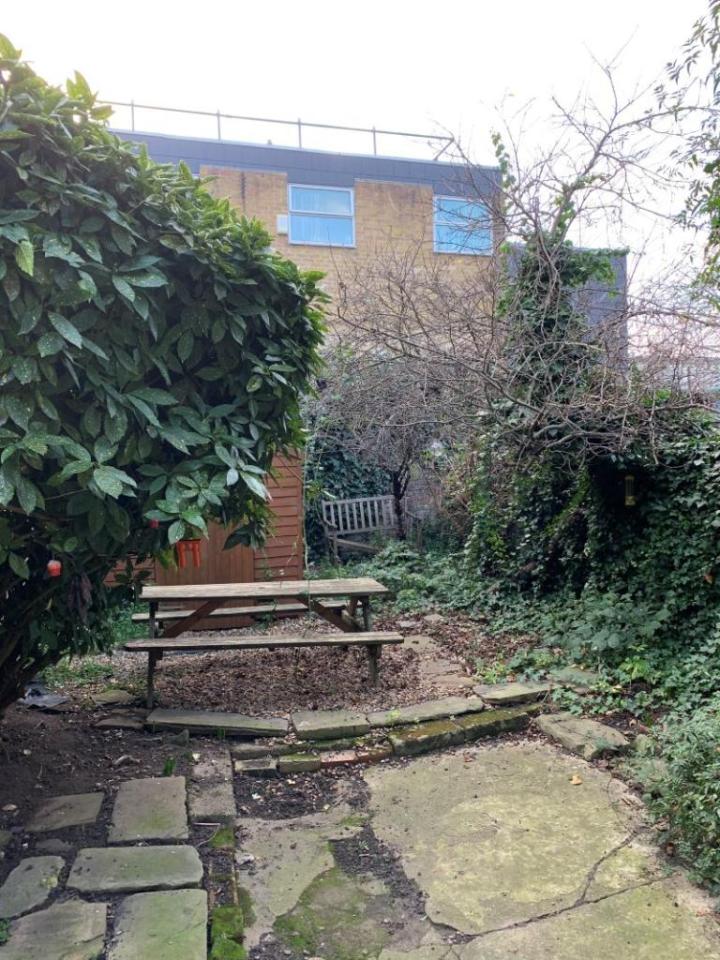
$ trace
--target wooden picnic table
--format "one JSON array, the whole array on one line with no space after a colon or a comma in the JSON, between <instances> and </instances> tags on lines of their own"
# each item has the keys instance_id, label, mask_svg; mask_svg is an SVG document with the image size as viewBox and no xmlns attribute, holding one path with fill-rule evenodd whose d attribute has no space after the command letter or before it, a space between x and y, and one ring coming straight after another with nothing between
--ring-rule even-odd
<instances>
[{"instance_id":1,"label":"wooden picnic table","mask_svg":"<svg viewBox=\"0 0 720 960\"><path fill-rule=\"evenodd\" d=\"M386 595L389 590L375 579L361 578L285 581L266 581L254 583L197 584L193 585L144 586L139 599L149 603L151 637L157 636L157 621L155 616L160 602L197 602L193 612L165 629L163 635L166 639L178 636L192 629L194 625L209 615L227 601L295 601L301 603L339 629L348 632L371 629L371 597ZM347 608L339 610L322 603L323 599L347 598ZM362 627L356 619L358 604L362 609Z\"/></svg>"},{"instance_id":2,"label":"wooden picnic table","mask_svg":"<svg viewBox=\"0 0 720 960\"><path fill-rule=\"evenodd\" d=\"M380 650L385 643L402 643L402 636L394 632L372 632L371 598L388 594L388 588L370 577L336 579L158 586L144 586L139 599L149 605L149 638L145 641L130 641L125 649L148 652L148 704L152 705L154 668L165 650L251 649L260 647L347 646L364 645L367 649L370 665L370 678L373 683L377 678ZM210 616L227 602L262 604L263 616L272 618L275 603L279 618L287 609L289 600L315 613L345 634L356 634L353 638L321 634L310 637L229 636L221 642L178 637L192 630L197 623ZM159 603L194 603L193 609L176 610L177 618L166 612L158 618Z\"/></svg>"}]
</instances>

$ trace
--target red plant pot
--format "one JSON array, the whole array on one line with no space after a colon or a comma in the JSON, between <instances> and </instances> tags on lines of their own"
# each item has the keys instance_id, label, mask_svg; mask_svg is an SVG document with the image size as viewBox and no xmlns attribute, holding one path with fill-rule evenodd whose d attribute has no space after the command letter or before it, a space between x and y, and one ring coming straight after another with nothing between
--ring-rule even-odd
<instances>
[{"instance_id":1,"label":"red plant pot","mask_svg":"<svg viewBox=\"0 0 720 960\"><path fill-rule=\"evenodd\" d=\"M180 540L176 545L176 550L178 565L179 568L185 568L188 553L192 556L193 566L197 567L201 566L201 542L199 538Z\"/></svg>"}]
</instances>

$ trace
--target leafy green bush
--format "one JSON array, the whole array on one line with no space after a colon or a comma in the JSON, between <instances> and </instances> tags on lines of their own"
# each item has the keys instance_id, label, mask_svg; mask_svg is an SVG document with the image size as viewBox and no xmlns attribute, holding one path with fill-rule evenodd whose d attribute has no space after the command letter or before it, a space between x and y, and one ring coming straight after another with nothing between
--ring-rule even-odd
<instances>
[{"instance_id":1,"label":"leafy green bush","mask_svg":"<svg viewBox=\"0 0 720 960\"><path fill-rule=\"evenodd\" d=\"M473 611L480 602L485 606L486 594L482 584L467 576L463 553L450 554L443 552L428 551L421 553L402 541L391 541L372 558L351 564L353 575L375 577L389 588L394 608L399 612L425 611L436 607L441 608ZM348 576L348 570L345 566L343 575Z\"/></svg>"},{"instance_id":2,"label":"leafy green bush","mask_svg":"<svg viewBox=\"0 0 720 960\"><path fill-rule=\"evenodd\" d=\"M669 719L667 730L660 740L663 758L669 766L656 795L647 798L652 811L667 822L665 838L675 845L679 854L691 864L695 877L720 892L720 746L720 700L716 700L689 718Z\"/></svg>"},{"instance_id":3,"label":"leafy green bush","mask_svg":"<svg viewBox=\"0 0 720 960\"><path fill-rule=\"evenodd\" d=\"M112 641L103 619L110 598L103 581L120 558L158 555L186 536L201 536L209 518L237 526L227 544L261 541L270 521L263 478L276 451L302 441L299 399L315 369L322 329L315 275L305 275L269 249L269 236L259 224L238 219L226 201L217 201L187 169L157 165L105 129L106 108L97 105L83 78L77 75L64 92L39 79L6 39L0 36L0 306L4 319L0 338L0 594L0 710L13 699L28 676L69 652L78 653ZM59 576L49 577L50 561L61 563Z\"/></svg>"}]
</instances>

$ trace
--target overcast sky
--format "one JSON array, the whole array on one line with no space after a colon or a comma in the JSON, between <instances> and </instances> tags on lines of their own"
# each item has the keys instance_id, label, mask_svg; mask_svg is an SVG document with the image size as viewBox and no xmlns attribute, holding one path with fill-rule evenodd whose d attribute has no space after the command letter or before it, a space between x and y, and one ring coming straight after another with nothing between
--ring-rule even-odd
<instances>
[{"instance_id":1,"label":"overcast sky","mask_svg":"<svg viewBox=\"0 0 720 960\"><path fill-rule=\"evenodd\" d=\"M607 0L600 4L579 0L484 0L365 0L359 4L340 0L220 0L188 3L184 0L75 0L67 5L53 0L6 4L0 26L46 79L60 82L78 68L103 98L242 114L433 132L443 127L461 134L477 162L493 162L489 133L494 107L504 101L506 110L536 97L540 113L552 94L570 102L582 91L602 94L604 87L591 58L608 61L624 47L618 76L624 93L658 78L706 8L706 0ZM144 116L140 125L147 129L161 129L160 118ZM357 149L360 144L337 141L339 149Z\"/></svg>"}]
</instances>

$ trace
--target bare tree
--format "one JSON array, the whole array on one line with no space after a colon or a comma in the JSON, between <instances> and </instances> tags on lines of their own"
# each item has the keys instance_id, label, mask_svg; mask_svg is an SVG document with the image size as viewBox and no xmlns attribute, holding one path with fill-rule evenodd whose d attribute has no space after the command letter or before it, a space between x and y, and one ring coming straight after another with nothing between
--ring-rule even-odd
<instances>
[{"instance_id":1,"label":"bare tree","mask_svg":"<svg viewBox=\"0 0 720 960\"><path fill-rule=\"evenodd\" d=\"M494 138L503 178L500 201L492 207L496 236L503 239L493 259L477 258L477 270L462 278L439 258L424 255L423 247L379 254L375 263L339 274L334 345L326 395L333 397L333 411L358 436L359 454L384 465L418 461L432 443L465 445L478 432L500 426L521 457L551 450L574 460L623 453L640 444L653 451L677 415L709 404L706 395L688 371L701 337L717 327L717 318L684 276L673 283L653 283L629 296L615 284L613 251L582 250L569 243L577 224L622 218L629 209L669 219L675 212L656 209L674 183L667 140L677 135L677 109L647 109L647 90L621 103L610 68L604 71L610 93L608 109L586 102L565 109L556 102L558 135L553 148L526 163L522 144L508 133ZM605 304L599 316L592 304Z\"/></svg>"}]
</instances>

